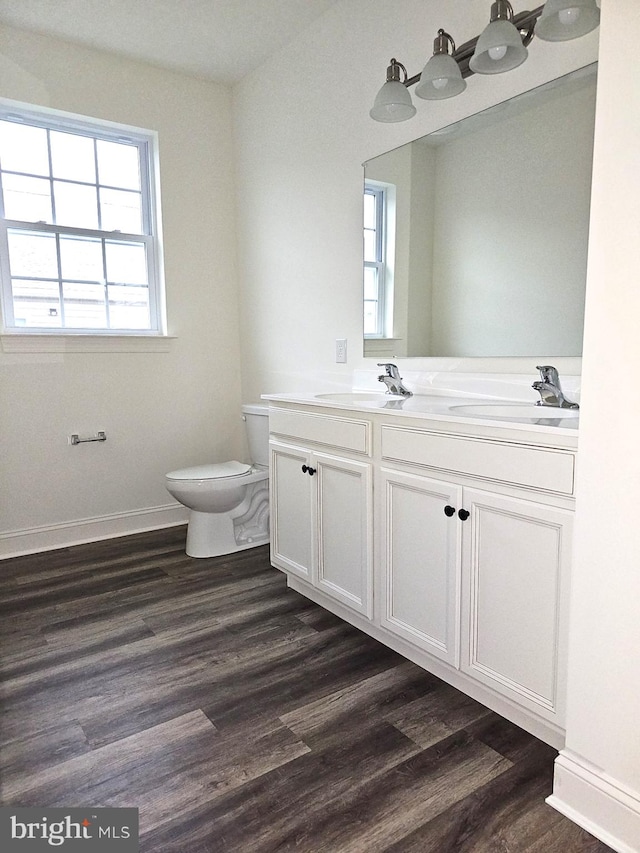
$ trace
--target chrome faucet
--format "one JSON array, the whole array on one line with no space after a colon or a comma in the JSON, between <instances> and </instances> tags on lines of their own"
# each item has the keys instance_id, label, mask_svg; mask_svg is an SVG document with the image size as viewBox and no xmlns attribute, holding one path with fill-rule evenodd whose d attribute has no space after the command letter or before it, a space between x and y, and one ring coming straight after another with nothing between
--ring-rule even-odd
<instances>
[{"instance_id":1,"label":"chrome faucet","mask_svg":"<svg viewBox=\"0 0 640 853\"><path fill-rule=\"evenodd\" d=\"M386 385L388 394L393 394L408 397L412 396L412 392L404 386L396 365L392 363L378 363L378 366L385 367L385 373L378 377L378 381L382 382Z\"/></svg>"},{"instance_id":2,"label":"chrome faucet","mask_svg":"<svg viewBox=\"0 0 640 853\"><path fill-rule=\"evenodd\" d=\"M566 399L561 388L558 371L554 366L549 365L537 366L542 379L532 383L532 388L539 392L541 399L535 404L538 406L543 406L573 409L578 409L579 405Z\"/></svg>"}]
</instances>

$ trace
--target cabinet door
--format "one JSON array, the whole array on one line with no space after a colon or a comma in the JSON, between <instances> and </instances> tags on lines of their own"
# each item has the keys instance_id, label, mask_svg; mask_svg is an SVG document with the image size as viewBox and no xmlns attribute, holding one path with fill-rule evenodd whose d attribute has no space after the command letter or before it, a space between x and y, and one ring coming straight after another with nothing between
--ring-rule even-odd
<instances>
[{"instance_id":1,"label":"cabinet door","mask_svg":"<svg viewBox=\"0 0 640 853\"><path fill-rule=\"evenodd\" d=\"M462 489L457 486L415 475L401 473L382 468L381 472L379 518L381 522L380 553L382 585L381 624L389 630L437 657L457 666L458 661L460 562L462 525L457 515L461 502Z\"/></svg>"},{"instance_id":2,"label":"cabinet door","mask_svg":"<svg viewBox=\"0 0 640 853\"><path fill-rule=\"evenodd\" d=\"M271 556L275 565L311 582L314 572L313 555L312 508L310 476L302 471L302 466L310 464L310 453L304 449L271 440L270 445L271 462L270 473Z\"/></svg>"},{"instance_id":3,"label":"cabinet door","mask_svg":"<svg viewBox=\"0 0 640 853\"><path fill-rule=\"evenodd\" d=\"M464 489L464 503L471 516L464 524L463 557L466 611L462 668L479 680L507 696L563 725L566 646L567 607L572 525L572 512L472 489Z\"/></svg>"},{"instance_id":4,"label":"cabinet door","mask_svg":"<svg viewBox=\"0 0 640 853\"><path fill-rule=\"evenodd\" d=\"M372 486L371 467L369 463L348 460L328 454L313 452L312 463L317 472L313 478L316 487L318 544L317 585L322 591L351 608L371 618L373 605L372 578L373 573L372 552Z\"/></svg>"}]
</instances>

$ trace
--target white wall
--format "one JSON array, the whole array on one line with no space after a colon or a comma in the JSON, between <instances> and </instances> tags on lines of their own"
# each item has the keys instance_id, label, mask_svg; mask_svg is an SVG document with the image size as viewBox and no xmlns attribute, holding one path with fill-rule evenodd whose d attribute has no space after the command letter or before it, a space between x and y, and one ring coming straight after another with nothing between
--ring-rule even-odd
<instances>
[{"instance_id":1,"label":"white wall","mask_svg":"<svg viewBox=\"0 0 640 853\"><path fill-rule=\"evenodd\" d=\"M567 746L558 762L553 803L588 828L594 822L601 836L618 851L640 851L640 526L634 512L640 504L640 394L637 389L640 375L640 237L640 79L637 34L640 30L640 4L635 0L603 0L584 348L575 551L572 591Z\"/></svg>"},{"instance_id":2,"label":"white wall","mask_svg":"<svg viewBox=\"0 0 640 853\"><path fill-rule=\"evenodd\" d=\"M161 509L176 506L164 487L164 473L177 467L241 455L239 334L236 277L231 96L227 88L26 32L0 28L0 96L159 131L159 141L169 334L177 336L166 353L51 353L29 354L0 352L0 555L186 519L185 510ZM107 431L107 443L68 447L67 436L72 432L94 434L99 428ZM87 519L98 519L90 524L77 523Z\"/></svg>"},{"instance_id":3,"label":"white wall","mask_svg":"<svg viewBox=\"0 0 640 853\"><path fill-rule=\"evenodd\" d=\"M421 69L438 26L446 29L460 43L482 31L490 4L484 0L345 0L332 8L317 24L239 86L233 103L238 150L243 379L246 395L348 384L352 369L368 366L361 356L361 163L376 155L596 59L599 33L563 44L532 43L529 61L509 74L470 80L466 94L450 101L418 105L418 115L408 123L379 126L366 115L392 55L403 61L411 74ZM603 25L594 174L592 244L588 283L583 407L581 423L577 553L575 559L569 691L568 761L578 755L570 771L557 770L555 804L622 851L640 851L640 737L640 659L640 552L635 511L640 495L640 451L638 447L640 352L639 344L640 193L635 190L640 172L640 87L636 49L640 20L638 0L602 0ZM344 366L334 364L334 338L349 338L349 363ZM499 361L502 369L535 372L535 359ZM465 370L496 368L496 362L485 359L455 364ZM429 370L432 360L410 360Z\"/></svg>"}]
</instances>

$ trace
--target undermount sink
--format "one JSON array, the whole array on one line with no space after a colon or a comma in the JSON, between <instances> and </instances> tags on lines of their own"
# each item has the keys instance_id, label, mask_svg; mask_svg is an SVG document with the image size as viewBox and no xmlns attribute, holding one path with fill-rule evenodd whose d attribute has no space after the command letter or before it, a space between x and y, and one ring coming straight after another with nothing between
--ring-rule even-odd
<instances>
[{"instance_id":1,"label":"undermount sink","mask_svg":"<svg viewBox=\"0 0 640 853\"><path fill-rule=\"evenodd\" d=\"M450 408L452 412L469 416L488 417L503 419L514 419L547 420L551 419L556 420L579 417L579 409L558 408L546 406L537 406L533 404L488 404L481 404L457 405Z\"/></svg>"},{"instance_id":2,"label":"undermount sink","mask_svg":"<svg viewBox=\"0 0 640 853\"><path fill-rule=\"evenodd\" d=\"M405 399L403 396L383 393L371 392L345 392L335 393L316 394L316 398L334 402L358 404L356 403L368 403L372 402L384 404L389 401Z\"/></svg>"}]
</instances>

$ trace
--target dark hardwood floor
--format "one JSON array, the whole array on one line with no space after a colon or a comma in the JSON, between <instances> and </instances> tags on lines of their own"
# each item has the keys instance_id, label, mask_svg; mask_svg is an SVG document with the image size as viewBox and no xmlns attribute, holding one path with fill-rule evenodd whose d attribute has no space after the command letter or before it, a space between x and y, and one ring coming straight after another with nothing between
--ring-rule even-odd
<instances>
[{"instance_id":1,"label":"dark hardwood floor","mask_svg":"<svg viewBox=\"0 0 640 853\"><path fill-rule=\"evenodd\" d=\"M604 853L608 848L543 803L552 786L554 750L287 588L285 576L270 566L266 546L227 557L195 560L184 554L185 528L163 530L1 562L2 738L2 797L4 806L131 806L139 808L142 853L269 853L276 850L309 853L556 853Z\"/></svg>"}]
</instances>

